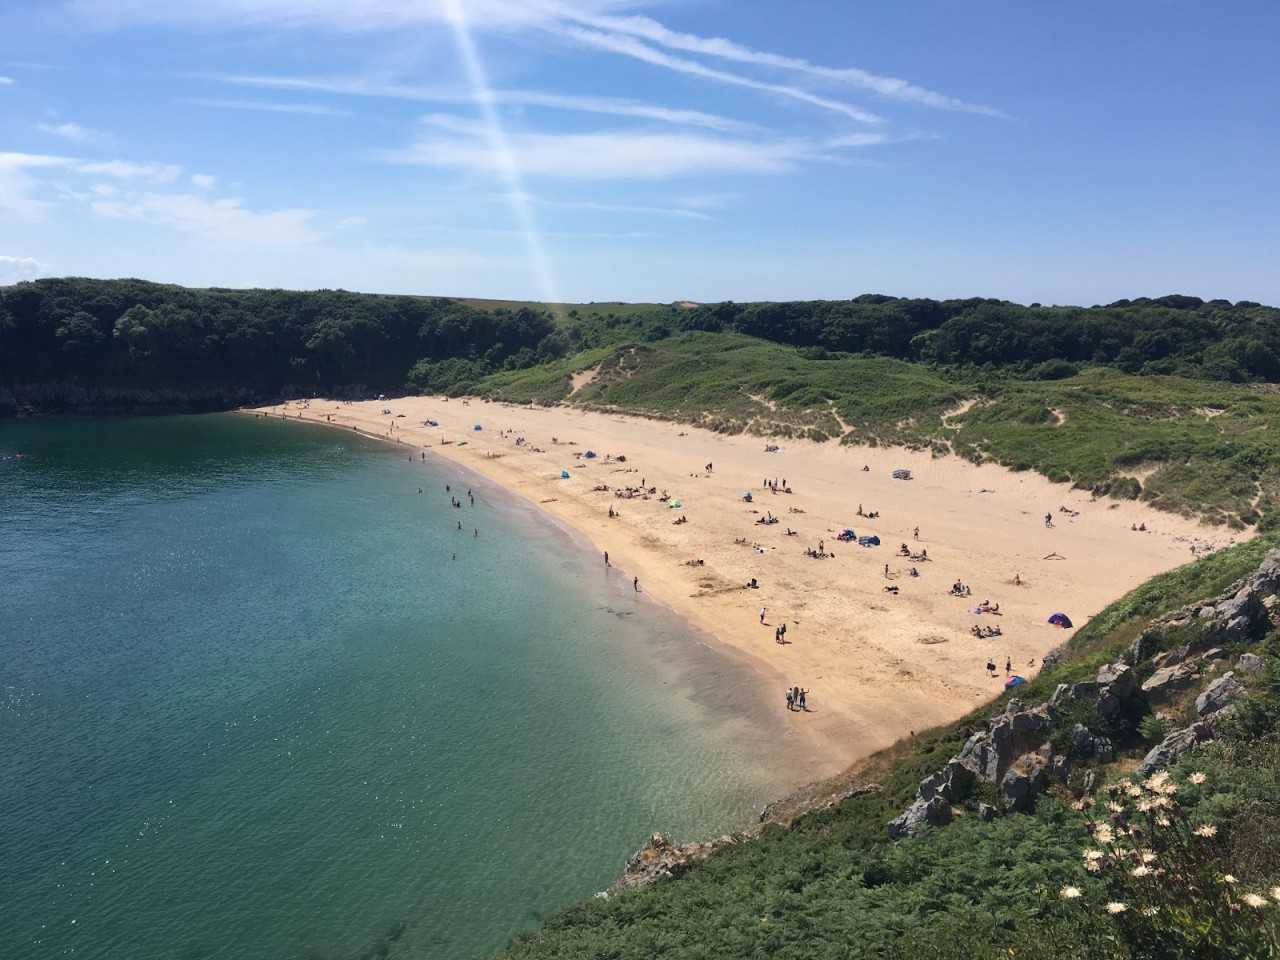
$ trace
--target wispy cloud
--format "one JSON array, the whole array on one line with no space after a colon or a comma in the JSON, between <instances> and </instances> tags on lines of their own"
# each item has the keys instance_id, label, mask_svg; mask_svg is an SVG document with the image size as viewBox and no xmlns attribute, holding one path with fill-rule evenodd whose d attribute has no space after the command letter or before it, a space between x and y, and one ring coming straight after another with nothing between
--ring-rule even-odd
<instances>
[{"instance_id":1,"label":"wispy cloud","mask_svg":"<svg viewBox=\"0 0 1280 960\"><path fill-rule=\"evenodd\" d=\"M87 162L73 161L73 167L79 172L90 175L103 176L124 180L144 180L163 184L175 182L182 175L182 167L178 165L151 163L139 163L121 160Z\"/></svg>"},{"instance_id":2,"label":"wispy cloud","mask_svg":"<svg viewBox=\"0 0 1280 960\"><path fill-rule=\"evenodd\" d=\"M769 174L793 171L802 161L837 159L828 144L804 139L775 139L737 138L696 133L621 130L580 133L509 133L509 149L523 172L530 176L576 180L660 180L700 174ZM485 174L502 172L475 123L450 115L434 115L423 120L431 130L408 149L379 152L378 156L388 162L451 168ZM865 134L861 146L888 141L883 135Z\"/></svg>"},{"instance_id":3,"label":"wispy cloud","mask_svg":"<svg viewBox=\"0 0 1280 960\"><path fill-rule=\"evenodd\" d=\"M217 177L207 174L195 173L190 176L191 183L199 189L207 191L213 189L216 185Z\"/></svg>"},{"instance_id":4,"label":"wispy cloud","mask_svg":"<svg viewBox=\"0 0 1280 960\"><path fill-rule=\"evenodd\" d=\"M14 78L8 76L0 75L0 86L6 86L13 85L15 82Z\"/></svg>"},{"instance_id":5,"label":"wispy cloud","mask_svg":"<svg viewBox=\"0 0 1280 960\"><path fill-rule=\"evenodd\" d=\"M88 128L76 122L65 121L63 122L41 122L36 125L38 130L44 133L61 138L74 143L89 143L104 139L105 135L99 131Z\"/></svg>"},{"instance_id":6,"label":"wispy cloud","mask_svg":"<svg viewBox=\"0 0 1280 960\"><path fill-rule=\"evenodd\" d=\"M0 255L0 285L6 285L37 278L48 274L49 270L48 265L33 257L24 256Z\"/></svg>"},{"instance_id":7,"label":"wispy cloud","mask_svg":"<svg viewBox=\"0 0 1280 960\"><path fill-rule=\"evenodd\" d=\"M245 100L209 98L185 98L177 102L209 108L260 112L328 116L350 116L350 111L319 104L274 102Z\"/></svg>"},{"instance_id":8,"label":"wispy cloud","mask_svg":"<svg viewBox=\"0 0 1280 960\"><path fill-rule=\"evenodd\" d=\"M880 116L856 106L817 95L800 88L763 81L707 66L697 61L671 55L646 44L635 37L623 34L607 33L575 26L563 25L552 28L561 35L594 48L626 56L678 72L731 85L762 91L802 102L866 123L879 123L884 120Z\"/></svg>"},{"instance_id":9,"label":"wispy cloud","mask_svg":"<svg viewBox=\"0 0 1280 960\"><path fill-rule=\"evenodd\" d=\"M581 199L565 199L549 198L526 193L524 197L527 202L540 206L549 208L632 215L668 217L706 221L715 219L708 214L699 210L678 206L659 206L655 205L610 203ZM495 199L511 200L509 195L499 195Z\"/></svg>"},{"instance_id":10,"label":"wispy cloud","mask_svg":"<svg viewBox=\"0 0 1280 960\"><path fill-rule=\"evenodd\" d=\"M100 200L90 203L94 212L107 218L139 221L172 227L220 241L275 247L304 244L316 238L311 226L316 211L301 209L270 211L257 211L246 208L238 198L212 199L200 194L144 192L118 200Z\"/></svg>"},{"instance_id":11,"label":"wispy cloud","mask_svg":"<svg viewBox=\"0 0 1280 960\"><path fill-rule=\"evenodd\" d=\"M725 131L759 129L755 125L702 111L668 106L629 99L529 90L508 90L496 89L490 92L494 103L505 106L522 106L628 117ZM473 102L468 92L349 77L317 77L232 75L217 77L225 83L269 89L318 92L349 96L384 98L436 104L461 104Z\"/></svg>"},{"instance_id":12,"label":"wispy cloud","mask_svg":"<svg viewBox=\"0 0 1280 960\"><path fill-rule=\"evenodd\" d=\"M607 32L639 38L666 48L737 62L797 72L820 79L840 82L871 91L886 98L915 103L939 109L1003 117L1003 112L993 107L968 102L897 78L880 75L855 67L831 67L815 64L805 59L756 50L724 38L703 37L671 30L652 18L644 16L594 16L563 7L560 12L566 19Z\"/></svg>"}]
</instances>

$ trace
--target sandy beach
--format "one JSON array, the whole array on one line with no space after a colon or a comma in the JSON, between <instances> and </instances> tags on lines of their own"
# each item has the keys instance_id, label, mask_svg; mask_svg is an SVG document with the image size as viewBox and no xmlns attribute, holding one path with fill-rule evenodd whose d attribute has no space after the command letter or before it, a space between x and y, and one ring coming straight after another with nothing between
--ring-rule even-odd
<instances>
[{"instance_id":1,"label":"sandy beach","mask_svg":"<svg viewBox=\"0 0 1280 960\"><path fill-rule=\"evenodd\" d=\"M806 750L800 777L825 778L906 735L956 718L1004 689L1006 670L1031 678L1045 653L1072 633L1046 623L1050 613L1064 612L1078 629L1110 602L1150 577L1244 536L1153 510L1139 503L1097 499L1037 475L912 451L723 435L678 424L566 407L532 408L472 400L414 397L386 401L289 403L252 412L334 425L405 445L407 458L444 458L483 474L584 535L610 560L612 570L696 625L758 669L790 730L822 749ZM797 685L808 690L806 712L787 712L783 690ZM845 527L882 539L874 548L836 540ZM1000 628L1001 636L981 640L970 632L975 625ZM617 492L642 486L657 493L620 498ZM999 605L999 613L975 613L984 599ZM967 598L950 595L956 580L971 588ZM928 558L914 561L899 552L902 544ZM913 472L909 481L892 477L899 467ZM775 642L775 630L786 624L785 644ZM774 493L765 481L792 489ZM827 557L808 556L821 545ZM769 513L779 522L758 524ZM759 697L759 684L744 694Z\"/></svg>"}]
</instances>

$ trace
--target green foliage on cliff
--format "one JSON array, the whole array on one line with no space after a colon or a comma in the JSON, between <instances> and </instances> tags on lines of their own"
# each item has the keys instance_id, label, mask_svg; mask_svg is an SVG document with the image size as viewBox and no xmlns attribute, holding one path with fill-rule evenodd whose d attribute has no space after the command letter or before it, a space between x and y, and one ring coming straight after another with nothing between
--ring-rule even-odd
<instances>
[{"instance_id":1,"label":"green foliage on cliff","mask_svg":"<svg viewBox=\"0 0 1280 960\"><path fill-rule=\"evenodd\" d=\"M1139 839L1155 867L1214 879L1211 890L1133 876L1134 861L1108 860L1097 874L1084 870L1083 850L1100 845L1089 829L1112 816L1101 801L1078 810L1065 789L1043 796L1034 814L1014 814L985 823L971 813L919 840L888 842L885 824L912 800L919 780L943 764L1007 697L951 726L927 733L880 765L883 789L801 817L788 827L767 826L760 837L723 849L679 879L583 903L549 918L539 930L518 935L501 955L502 960L609 960L779 958L783 960L961 958L1103 958L1107 960L1269 958L1280 952L1280 906L1269 891L1280 879L1280 849L1273 841L1280 824L1280 635L1272 633L1252 648L1268 662L1267 673L1253 681L1240 721L1175 765L1176 818L1185 828L1168 843ZM1219 590L1252 571L1273 541L1258 539L1155 578L1102 612L1073 638L1065 662L1017 693L1026 702L1047 696L1054 684L1090 677L1099 664L1115 660L1151 619ZM1104 778L1118 779L1148 747L1136 736L1113 765L1094 768ZM1191 828L1207 824L1218 831L1191 850L1179 847ZM1232 924L1210 922L1217 911L1253 910ZM1265 896L1268 907L1248 907L1246 893ZM1126 903L1125 914L1108 913L1109 902ZM1191 784L1192 770L1205 774L1204 783ZM1063 897L1065 887L1077 888L1079 896ZM1229 872L1237 879L1233 886L1220 881Z\"/></svg>"}]
</instances>

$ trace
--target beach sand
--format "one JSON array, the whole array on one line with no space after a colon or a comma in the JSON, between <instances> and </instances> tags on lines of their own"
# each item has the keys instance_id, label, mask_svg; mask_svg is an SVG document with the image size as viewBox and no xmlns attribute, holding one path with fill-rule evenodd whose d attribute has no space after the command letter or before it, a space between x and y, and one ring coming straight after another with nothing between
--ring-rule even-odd
<instances>
[{"instance_id":1,"label":"beach sand","mask_svg":"<svg viewBox=\"0 0 1280 960\"><path fill-rule=\"evenodd\" d=\"M615 576L628 579L745 659L767 682L742 693L755 699L764 688L804 749L796 751L796 782L826 778L904 736L959 717L1004 689L1006 659L1015 674L1033 677L1043 655L1071 635L1045 622L1050 613L1065 612L1078 629L1109 603L1152 576L1194 559L1190 548L1217 549L1245 536L1154 510L1140 503L1098 499L1035 474L912 451L781 440L773 453L759 436L727 436L680 424L567 407L535 408L471 400L413 397L386 401L293 403L255 411L343 427L404 444L407 459L444 458L464 466L527 498L608 553ZM613 490L642 483L683 502L678 510L657 499L617 499ZM844 527L881 537L881 546L867 549L835 539ZM783 690L795 685L808 689L807 712L787 712ZM898 554L901 543L928 551L928 561L914 563ZM980 640L969 633L972 625L1000 626L1003 636ZM804 552L821 541L832 558L811 560ZM974 613L984 598L999 604L1000 615ZM968 599L948 594L957 579L972 587ZM765 478L788 484L794 493L771 493ZM775 626L786 623L786 644L775 644ZM893 479L894 468L911 469L913 480ZM780 521L768 526L755 523L768 510ZM720 691L720 705L732 705L735 691ZM998 666L994 677L984 669L988 658ZM878 519L858 517L859 505Z\"/></svg>"}]
</instances>

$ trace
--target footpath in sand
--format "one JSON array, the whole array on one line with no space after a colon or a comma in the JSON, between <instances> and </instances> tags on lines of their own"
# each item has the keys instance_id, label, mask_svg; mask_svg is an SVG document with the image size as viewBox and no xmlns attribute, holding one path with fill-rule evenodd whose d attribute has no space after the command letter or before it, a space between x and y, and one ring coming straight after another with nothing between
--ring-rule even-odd
<instances>
[{"instance_id":1,"label":"footpath in sand","mask_svg":"<svg viewBox=\"0 0 1280 960\"><path fill-rule=\"evenodd\" d=\"M1131 503L1100 499L1034 475L927 453L782 440L774 453L757 436L727 436L677 424L565 407L533 408L472 400L414 397L387 401L290 403L256 411L345 427L406 445L415 459L443 457L470 468L527 498L607 552L618 577L638 577L640 588L751 661L766 679L777 710L802 738L824 744L796 775L815 779L829 775L908 734L958 717L1003 689L1006 668L1030 679L1044 654L1071 634L1045 622L1051 613L1064 612L1078 629L1103 607L1150 577L1238 539L1238 535ZM783 690L797 685L808 690L806 712L787 713ZM836 539L845 527L881 537L881 546L868 548ZM648 498L619 498L615 492L643 485L658 492ZM970 632L975 625L1000 628L1001 636L979 639ZM974 612L984 599L999 605L999 614ZM816 560L805 553L821 541L829 557ZM919 562L900 555L901 544L929 558ZM967 598L950 595L956 580L972 589ZM792 494L770 492L764 481L789 485ZM786 624L786 644L775 643L775 628ZM894 468L910 469L913 480L894 479ZM767 511L779 519L774 525L756 523Z\"/></svg>"}]
</instances>

